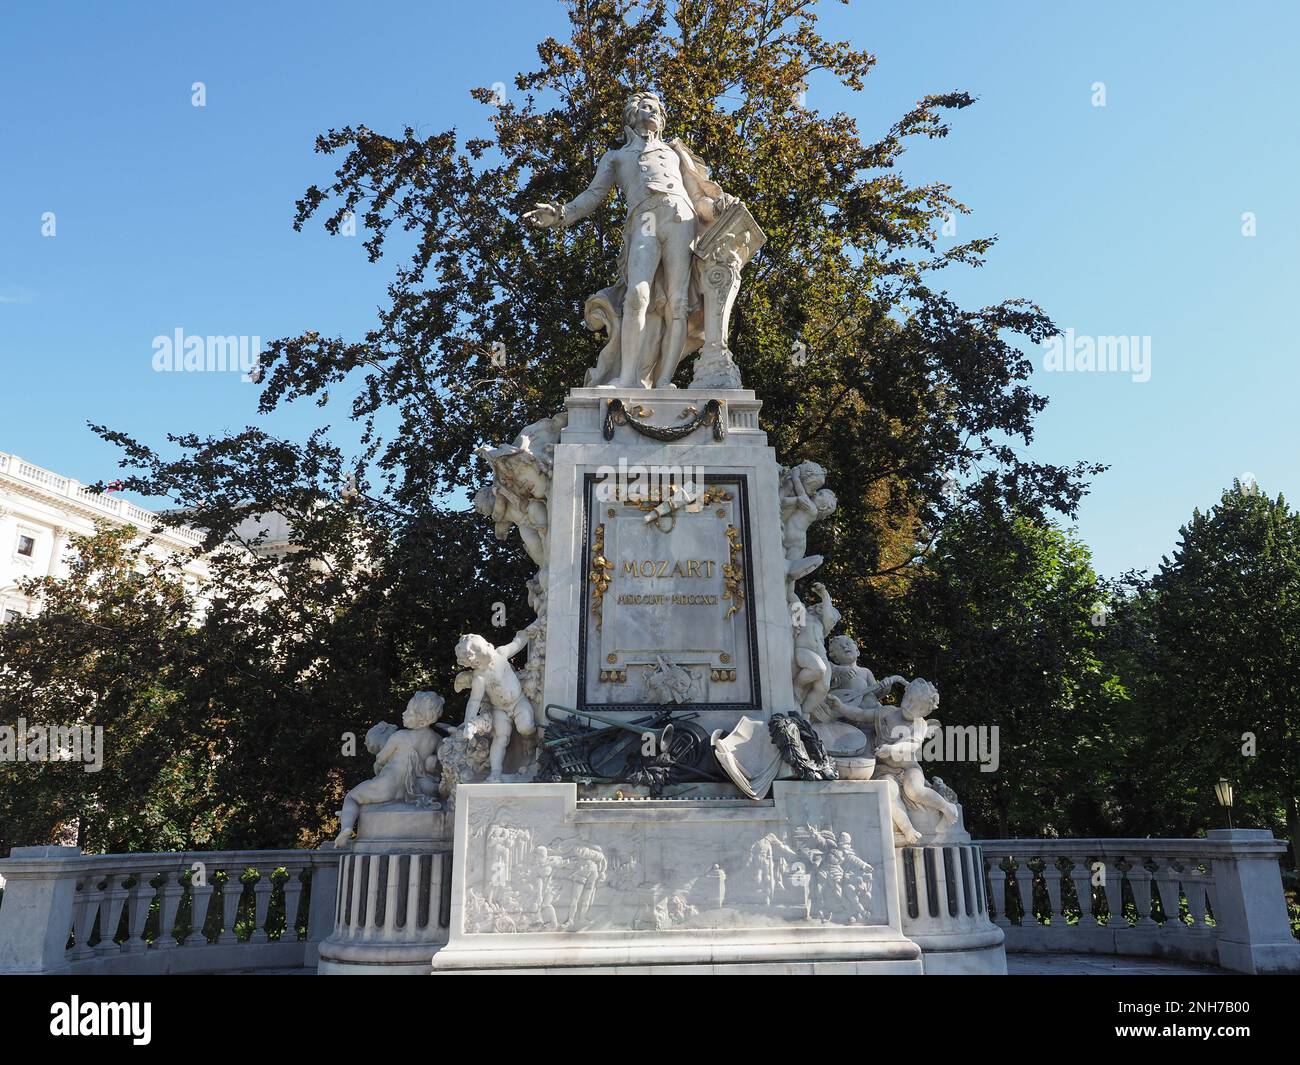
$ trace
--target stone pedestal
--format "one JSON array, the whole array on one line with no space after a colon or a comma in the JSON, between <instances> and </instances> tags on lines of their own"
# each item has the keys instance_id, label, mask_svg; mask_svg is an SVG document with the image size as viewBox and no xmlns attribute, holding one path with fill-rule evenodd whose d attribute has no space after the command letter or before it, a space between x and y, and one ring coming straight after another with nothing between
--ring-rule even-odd
<instances>
[{"instance_id":1,"label":"stone pedestal","mask_svg":"<svg viewBox=\"0 0 1300 1065\"><path fill-rule=\"evenodd\" d=\"M664 659L683 670L691 688L679 705L696 713L704 731L730 730L743 714L761 719L794 706L791 678L792 640L778 499L778 463L758 424L759 402L752 391L579 388L567 397L568 424L555 447L549 512L545 702L606 714L634 717L669 705L647 691L647 680ZM655 433L678 434L674 440L656 439ZM672 486L689 485L689 499Z\"/></svg>"},{"instance_id":2,"label":"stone pedestal","mask_svg":"<svg viewBox=\"0 0 1300 1065\"><path fill-rule=\"evenodd\" d=\"M6 870L4 903L0 908L0 973L67 973L68 963L65 948L68 940L70 921L58 919L58 915L71 914L79 874L71 871L50 873L50 865L72 864L82 857L81 848L73 846L12 847Z\"/></svg>"},{"instance_id":3,"label":"stone pedestal","mask_svg":"<svg viewBox=\"0 0 1300 1065\"><path fill-rule=\"evenodd\" d=\"M578 800L574 784L470 784L458 790L449 942L433 958L433 972L831 972L921 974L921 948L904 934L886 785L870 781L776 782L771 800Z\"/></svg>"},{"instance_id":4,"label":"stone pedestal","mask_svg":"<svg viewBox=\"0 0 1300 1065\"><path fill-rule=\"evenodd\" d=\"M452 853L451 815L441 809L394 803L362 807L356 838L339 863L334 931L319 947L318 975L428 974L431 956L447 941Z\"/></svg>"},{"instance_id":5,"label":"stone pedestal","mask_svg":"<svg viewBox=\"0 0 1300 1065\"><path fill-rule=\"evenodd\" d=\"M895 836L895 850L905 933L922 948L926 975L1002 975L1006 974L1005 933L990 918L983 854L964 827L964 818L958 803L958 820L950 825L933 809L907 808L908 817L922 838L913 845L905 845Z\"/></svg>"},{"instance_id":6,"label":"stone pedestal","mask_svg":"<svg viewBox=\"0 0 1300 1065\"><path fill-rule=\"evenodd\" d=\"M1216 896L1214 904L1216 924L1220 930L1218 945L1219 964L1225 968L1248 973L1300 973L1300 945L1291 933L1281 881L1278 859L1285 851L1285 844L1275 839L1269 830L1219 829L1206 832L1208 841L1225 845L1225 853L1216 854L1212 862Z\"/></svg>"}]
</instances>

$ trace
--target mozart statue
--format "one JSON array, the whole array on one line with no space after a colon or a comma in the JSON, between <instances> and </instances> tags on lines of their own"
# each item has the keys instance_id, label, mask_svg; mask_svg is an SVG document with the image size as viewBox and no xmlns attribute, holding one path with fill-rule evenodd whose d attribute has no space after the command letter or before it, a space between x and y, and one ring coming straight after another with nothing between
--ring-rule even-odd
<instances>
[{"instance_id":1,"label":"mozart statue","mask_svg":"<svg viewBox=\"0 0 1300 1065\"><path fill-rule=\"evenodd\" d=\"M655 93L637 92L624 105L625 144L604 154L588 189L566 204L540 202L522 217L540 228L565 228L595 212L616 185L627 205L618 283L591 296L586 302L584 319L590 328L607 330L608 341L586 380L587 386L669 388L682 357L705 345L706 333L706 304L694 262L702 255L696 239L738 202L710 179L707 167L678 138L666 143L662 138L666 120L663 105ZM740 204L746 224L716 255L730 257L738 284L740 269L765 238ZM730 303L722 291L725 312L717 322L724 330Z\"/></svg>"}]
</instances>

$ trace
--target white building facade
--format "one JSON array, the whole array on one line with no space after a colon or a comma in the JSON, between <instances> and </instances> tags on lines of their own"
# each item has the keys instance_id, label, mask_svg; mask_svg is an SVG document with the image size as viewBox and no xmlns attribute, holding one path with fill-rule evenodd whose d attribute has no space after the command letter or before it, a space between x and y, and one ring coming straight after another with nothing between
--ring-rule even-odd
<instances>
[{"instance_id":1,"label":"white building facade","mask_svg":"<svg viewBox=\"0 0 1300 1065\"><path fill-rule=\"evenodd\" d=\"M40 606L19 589L21 578L64 577L69 571L68 545L72 535L93 535L97 520L138 529L142 538L151 534L159 520L156 514L112 494L97 494L81 483L33 464L7 452L0 452L0 623L35 614ZM190 554L203 539L202 532L181 528L165 528L153 535L150 550L161 556L169 554L181 561L186 585L199 595L208 575L205 561Z\"/></svg>"}]
</instances>

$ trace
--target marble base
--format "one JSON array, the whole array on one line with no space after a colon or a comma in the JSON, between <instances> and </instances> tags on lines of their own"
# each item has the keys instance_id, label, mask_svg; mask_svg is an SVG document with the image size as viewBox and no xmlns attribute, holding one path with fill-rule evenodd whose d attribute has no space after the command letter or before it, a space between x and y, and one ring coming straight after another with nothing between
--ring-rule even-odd
<instances>
[{"instance_id":1,"label":"marble base","mask_svg":"<svg viewBox=\"0 0 1300 1065\"><path fill-rule=\"evenodd\" d=\"M846 975L924 975L927 971L915 959L901 960L870 959L853 961L837 960L747 962L724 961L693 964L660 963L633 965L614 964L604 965L570 966L558 965L522 967L465 968L458 971L464 974L491 975L733 975L737 976ZM435 964L434 976L441 973Z\"/></svg>"},{"instance_id":2,"label":"marble base","mask_svg":"<svg viewBox=\"0 0 1300 1065\"><path fill-rule=\"evenodd\" d=\"M446 942L449 912L447 888L451 878L451 815L439 806L419 807L393 803L362 807L356 836L339 863L334 932L319 945L318 975L379 975L428 974L431 956Z\"/></svg>"},{"instance_id":3,"label":"marble base","mask_svg":"<svg viewBox=\"0 0 1300 1065\"><path fill-rule=\"evenodd\" d=\"M990 975L995 976L1008 975L1007 958L1000 934L995 944L968 949L946 949L932 948L923 943L924 975Z\"/></svg>"},{"instance_id":4,"label":"marble base","mask_svg":"<svg viewBox=\"0 0 1300 1065\"><path fill-rule=\"evenodd\" d=\"M924 831L932 820L927 810L916 825L924 834L917 845L895 847L905 934L922 948L926 975L1004 975L1006 971L1005 934L989 917L982 848L972 843L960 820L955 825Z\"/></svg>"},{"instance_id":5,"label":"marble base","mask_svg":"<svg viewBox=\"0 0 1300 1065\"><path fill-rule=\"evenodd\" d=\"M448 943L433 956L433 972L784 972L923 973L922 948L904 934L886 785L873 781L775 782L771 800L578 801L574 784L462 785L458 795Z\"/></svg>"}]
</instances>

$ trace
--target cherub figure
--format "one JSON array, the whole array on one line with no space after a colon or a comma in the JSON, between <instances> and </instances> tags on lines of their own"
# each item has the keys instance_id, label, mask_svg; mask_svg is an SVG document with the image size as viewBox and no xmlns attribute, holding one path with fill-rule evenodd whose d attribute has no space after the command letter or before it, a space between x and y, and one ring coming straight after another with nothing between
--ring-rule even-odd
<instances>
[{"instance_id":1,"label":"cherub figure","mask_svg":"<svg viewBox=\"0 0 1300 1065\"><path fill-rule=\"evenodd\" d=\"M427 690L413 694L404 712L402 730L382 721L367 732L366 745L370 752L377 755L374 767L375 776L347 792L340 815L341 828L334 845L341 848L351 839L362 805L399 801L414 802L428 801L437 791L437 782L432 774L437 765L437 753L441 738L431 727L442 715L444 704L443 696Z\"/></svg>"},{"instance_id":2,"label":"cherub figure","mask_svg":"<svg viewBox=\"0 0 1300 1065\"><path fill-rule=\"evenodd\" d=\"M823 487L826 477L825 469L817 462L806 461L783 472L780 491L780 510L783 527L783 543L787 565L787 579L792 582L810 573L822 564L821 555L807 556L807 536L811 524L830 516L837 508L837 499L831 490Z\"/></svg>"},{"instance_id":3,"label":"cherub figure","mask_svg":"<svg viewBox=\"0 0 1300 1065\"><path fill-rule=\"evenodd\" d=\"M482 447L478 452L493 467L494 483L481 487L474 497L475 510L493 520L496 539L503 541L507 539L512 525L519 529L521 540L530 558L541 570L545 569L549 518L547 501L551 474L550 463L529 451L512 445L496 448Z\"/></svg>"},{"instance_id":4,"label":"cherub figure","mask_svg":"<svg viewBox=\"0 0 1300 1065\"><path fill-rule=\"evenodd\" d=\"M794 643L793 682L795 695L806 717L812 720L830 693L831 667L826 657L826 636L839 622L841 615L835 607L824 584L817 582L812 586L820 601L818 605L800 608L796 613L796 621L801 613L804 624L794 626Z\"/></svg>"},{"instance_id":5,"label":"cherub figure","mask_svg":"<svg viewBox=\"0 0 1300 1065\"><path fill-rule=\"evenodd\" d=\"M955 824L958 819L958 808L937 791L927 785L918 758L926 739L930 724L927 719L939 705L939 693L932 683L917 677L906 685L900 705L883 707L877 718L877 737L880 743L876 750L875 778L893 779L900 788L904 799L910 806L930 809L940 814L945 824Z\"/></svg>"},{"instance_id":6,"label":"cherub figure","mask_svg":"<svg viewBox=\"0 0 1300 1065\"><path fill-rule=\"evenodd\" d=\"M552 463L555 445L559 443L561 435L568 423L568 410L562 410L553 416L545 417L527 425L512 441L513 446L537 456L547 463Z\"/></svg>"},{"instance_id":7,"label":"cherub figure","mask_svg":"<svg viewBox=\"0 0 1300 1065\"><path fill-rule=\"evenodd\" d=\"M526 551L542 573L539 578L544 584L549 515L548 503L553 467L554 449L568 420L567 411L562 411L556 415L540 419L525 427L510 444L499 447L481 446L476 453L492 466L494 482L480 489L473 499L476 510L493 521L497 540L507 540L511 526L518 527Z\"/></svg>"},{"instance_id":8,"label":"cherub figure","mask_svg":"<svg viewBox=\"0 0 1300 1065\"><path fill-rule=\"evenodd\" d=\"M514 731L525 737L533 737L538 729L533 708L509 659L526 647L532 634L530 629L519 631L510 643L495 647L481 635L471 634L461 637L456 648L457 663L467 670L456 678L456 691L470 689L465 715L466 732L476 727L485 701L491 713L491 738L488 782L500 781L503 777L505 753Z\"/></svg>"},{"instance_id":9,"label":"cherub figure","mask_svg":"<svg viewBox=\"0 0 1300 1065\"><path fill-rule=\"evenodd\" d=\"M905 678L893 675L878 683L871 670L858 664L859 648L855 641L846 634L832 637L827 646L827 654L832 665L831 690L826 700L826 709L830 717L875 727L878 715L883 709L878 696L888 691L897 683L906 683Z\"/></svg>"}]
</instances>

